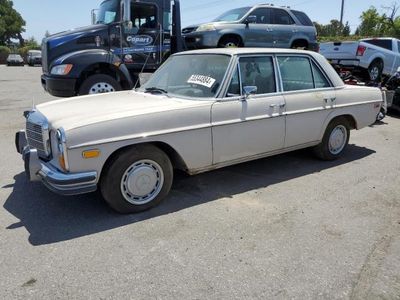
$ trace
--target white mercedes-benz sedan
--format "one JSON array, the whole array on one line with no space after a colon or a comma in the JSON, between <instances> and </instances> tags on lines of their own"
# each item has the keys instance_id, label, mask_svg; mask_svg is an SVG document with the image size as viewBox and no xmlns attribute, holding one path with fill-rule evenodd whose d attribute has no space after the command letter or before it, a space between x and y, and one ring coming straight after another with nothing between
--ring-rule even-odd
<instances>
[{"instance_id":1,"label":"white mercedes-benz sedan","mask_svg":"<svg viewBox=\"0 0 400 300\"><path fill-rule=\"evenodd\" d=\"M16 134L16 148L23 157L27 174L31 181L40 180L50 189L60 194L71 195L90 192L100 189L101 193L110 206L122 213L138 212L151 208L167 196L172 184L175 169L181 169L192 175L230 165L307 147L313 147L315 153L320 159L333 160L343 154L349 141L351 129L360 129L374 123L382 103L382 95L380 89L345 85L323 56L313 52L283 49L227 48L183 52L171 56L148 81L144 86L137 90L64 99L39 105L31 111L25 112L26 128Z\"/></svg>"}]
</instances>

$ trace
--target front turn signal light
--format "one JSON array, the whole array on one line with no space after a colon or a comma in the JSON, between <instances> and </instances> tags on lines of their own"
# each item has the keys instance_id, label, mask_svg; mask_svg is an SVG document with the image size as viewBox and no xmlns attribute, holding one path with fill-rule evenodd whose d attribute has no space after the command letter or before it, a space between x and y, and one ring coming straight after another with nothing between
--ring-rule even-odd
<instances>
[{"instance_id":1,"label":"front turn signal light","mask_svg":"<svg viewBox=\"0 0 400 300\"><path fill-rule=\"evenodd\" d=\"M82 154L83 158L86 159L90 159L99 157L101 152L99 151L101 150L94 149L96 150L91 150L83 151Z\"/></svg>"}]
</instances>

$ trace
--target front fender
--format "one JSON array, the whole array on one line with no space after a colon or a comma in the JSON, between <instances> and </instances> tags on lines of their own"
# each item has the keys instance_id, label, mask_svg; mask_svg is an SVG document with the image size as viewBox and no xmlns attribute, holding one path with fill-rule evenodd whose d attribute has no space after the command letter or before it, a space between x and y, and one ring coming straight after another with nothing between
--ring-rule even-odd
<instances>
[{"instance_id":1,"label":"front fender","mask_svg":"<svg viewBox=\"0 0 400 300\"><path fill-rule=\"evenodd\" d=\"M131 77L129 71L126 66L122 61L120 57L109 51L102 49L91 49L87 50L84 50L72 52L62 56L57 59L51 64L50 69L55 65L68 64L72 64L73 66L71 73L67 76L74 78L80 78L81 74L89 68L94 65L99 64L104 64L109 65L111 69L117 70L124 76L126 81L128 84L128 89L132 89L133 85Z\"/></svg>"}]
</instances>

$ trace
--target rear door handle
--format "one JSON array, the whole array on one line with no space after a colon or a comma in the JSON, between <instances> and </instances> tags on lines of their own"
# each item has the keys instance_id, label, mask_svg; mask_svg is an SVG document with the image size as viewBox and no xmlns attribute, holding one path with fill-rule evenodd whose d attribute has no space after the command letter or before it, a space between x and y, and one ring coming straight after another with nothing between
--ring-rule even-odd
<instances>
[{"instance_id":1,"label":"rear door handle","mask_svg":"<svg viewBox=\"0 0 400 300\"><path fill-rule=\"evenodd\" d=\"M274 107L284 108L286 105L286 103L282 103L278 104L270 104L270 108L276 108Z\"/></svg>"}]
</instances>

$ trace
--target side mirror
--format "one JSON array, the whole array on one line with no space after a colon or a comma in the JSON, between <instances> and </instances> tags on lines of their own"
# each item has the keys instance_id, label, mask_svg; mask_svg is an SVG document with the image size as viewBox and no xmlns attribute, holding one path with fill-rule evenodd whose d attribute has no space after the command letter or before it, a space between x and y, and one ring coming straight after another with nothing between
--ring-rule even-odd
<instances>
[{"instance_id":1,"label":"side mirror","mask_svg":"<svg viewBox=\"0 0 400 300\"><path fill-rule=\"evenodd\" d=\"M98 9L92 9L91 12L91 17L92 25L96 24L97 20L97 13Z\"/></svg>"},{"instance_id":2,"label":"side mirror","mask_svg":"<svg viewBox=\"0 0 400 300\"><path fill-rule=\"evenodd\" d=\"M398 67L397 69L397 73L398 71L400 74L400 67Z\"/></svg>"},{"instance_id":3,"label":"side mirror","mask_svg":"<svg viewBox=\"0 0 400 300\"><path fill-rule=\"evenodd\" d=\"M243 88L243 92L245 96L245 100L246 99L251 95L253 95L257 94L258 87L256 86L244 86Z\"/></svg>"},{"instance_id":4,"label":"side mirror","mask_svg":"<svg viewBox=\"0 0 400 300\"><path fill-rule=\"evenodd\" d=\"M248 27L248 23L249 24L257 23L257 16L253 15L251 15L247 17L245 23Z\"/></svg>"}]
</instances>

